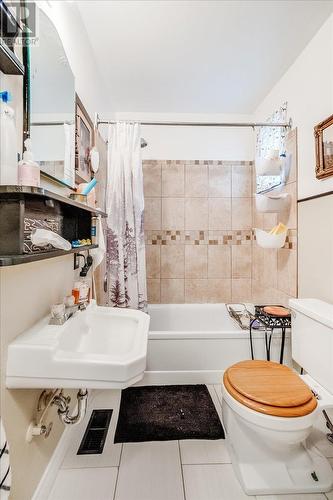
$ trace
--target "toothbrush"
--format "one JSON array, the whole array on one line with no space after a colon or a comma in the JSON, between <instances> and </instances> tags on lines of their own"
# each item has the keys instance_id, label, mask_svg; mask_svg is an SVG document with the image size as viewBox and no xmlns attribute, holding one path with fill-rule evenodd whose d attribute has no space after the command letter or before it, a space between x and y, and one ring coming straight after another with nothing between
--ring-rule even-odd
<instances>
[{"instance_id":1,"label":"toothbrush","mask_svg":"<svg viewBox=\"0 0 333 500\"><path fill-rule=\"evenodd\" d=\"M90 191L94 188L97 183L97 182L96 178L93 178L83 189L81 194L86 195L88 195Z\"/></svg>"}]
</instances>

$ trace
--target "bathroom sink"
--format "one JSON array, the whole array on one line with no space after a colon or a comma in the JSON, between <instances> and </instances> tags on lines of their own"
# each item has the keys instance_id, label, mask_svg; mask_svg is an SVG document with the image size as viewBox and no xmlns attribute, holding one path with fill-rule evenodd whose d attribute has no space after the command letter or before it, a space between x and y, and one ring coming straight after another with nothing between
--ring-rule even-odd
<instances>
[{"instance_id":1,"label":"bathroom sink","mask_svg":"<svg viewBox=\"0 0 333 500\"><path fill-rule=\"evenodd\" d=\"M121 389L129 386L142 379L146 366L147 344L149 325L149 316L139 311L98 306L93 302L86 310L77 312L61 326L48 324L49 317L43 319L27 331L20 335L9 345L6 378L7 388L64 388Z\"/></svg>"}]
</instances>

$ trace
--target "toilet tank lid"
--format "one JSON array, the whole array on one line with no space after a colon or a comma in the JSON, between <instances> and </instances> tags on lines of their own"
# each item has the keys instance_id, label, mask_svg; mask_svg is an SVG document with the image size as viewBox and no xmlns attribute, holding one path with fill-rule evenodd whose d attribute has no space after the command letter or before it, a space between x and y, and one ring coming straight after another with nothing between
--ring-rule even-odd
<instances>
[{"instance_id":1,"label":"toilet tank lid","mask_svg":"<svg viewBox=\"0 0 333 500\"><path fill-rule=\"evenodd\" d=\"M309 299L290 299L289 302L290 308L303 314L333 329L333 304L330 304L321 300L308 298Z\"/></svg>"}]
</instances>

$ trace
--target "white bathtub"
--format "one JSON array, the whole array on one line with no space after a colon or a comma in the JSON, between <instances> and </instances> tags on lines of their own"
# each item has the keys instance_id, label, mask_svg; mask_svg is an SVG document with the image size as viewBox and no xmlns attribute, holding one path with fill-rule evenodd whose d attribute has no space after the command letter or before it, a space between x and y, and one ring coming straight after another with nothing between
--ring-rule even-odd
<instances>
[{"instance_id":1,"label":"white bathtub","mask_svg":"<svg viewBox=\"0 0 333 500\"><path fill-rule=\"evenodd\" d=\"M225 304L161 304L148 306L151 319L148 346L147 367L144 378L139 384L171 384L194 383L219 384L223 375L223 371L232 364L238 361L250 358L249 332L240 329L234 321L229 317ZM253 332L255 358L260 359L265 359L264 341L264 332ZM281 337L280 332L276 331L272 340L271 359L276 361L279 357ZM290 364L290 337L287 333L284 362Z\"/></svg>"}]
</instances>

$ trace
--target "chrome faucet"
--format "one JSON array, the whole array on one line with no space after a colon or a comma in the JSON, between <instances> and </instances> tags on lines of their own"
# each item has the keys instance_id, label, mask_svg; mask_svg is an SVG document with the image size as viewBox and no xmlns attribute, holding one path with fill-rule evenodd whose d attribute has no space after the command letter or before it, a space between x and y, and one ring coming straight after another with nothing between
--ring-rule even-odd
<instances>
[{"instance_id":1,"label":"chrome faucet","mask_svg":"<svg viewBox=\"0 0 333 500\"><path fill-rule=\"evenodd\" d=\"M63 306L62 308L54 309L55 306L52 306L51 311L51 316L49 322L50 325L63 325L67 320L73 316L76 311L81 310L81 311L85 309L86 308L85 304L76 304L72 306L66 307L62 304Z\"/></svg>"}]
</instances>

